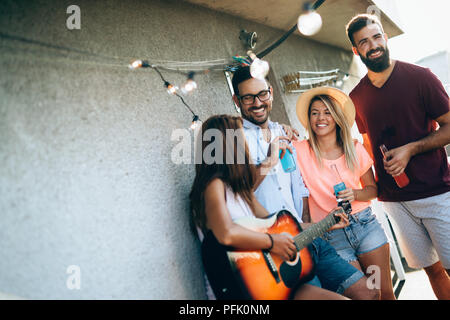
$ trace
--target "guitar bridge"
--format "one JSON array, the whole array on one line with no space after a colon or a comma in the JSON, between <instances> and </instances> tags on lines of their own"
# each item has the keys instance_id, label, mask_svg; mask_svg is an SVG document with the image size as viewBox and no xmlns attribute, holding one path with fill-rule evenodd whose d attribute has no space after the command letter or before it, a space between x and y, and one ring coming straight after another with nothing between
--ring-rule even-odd
<instances>
[{"instance_id":1,"label":"guitar bridge","mask_svg":"<svg viewBox=\"0 0 450 320\"><path fill-rule=\"evenodd\" d=\"M270 254L268 250L262 250L263 256L266 263L273 277L275 278L276 282L277 283L279 283L281 281L280 276L274 261Z\"/></svg>"}]
</instances>

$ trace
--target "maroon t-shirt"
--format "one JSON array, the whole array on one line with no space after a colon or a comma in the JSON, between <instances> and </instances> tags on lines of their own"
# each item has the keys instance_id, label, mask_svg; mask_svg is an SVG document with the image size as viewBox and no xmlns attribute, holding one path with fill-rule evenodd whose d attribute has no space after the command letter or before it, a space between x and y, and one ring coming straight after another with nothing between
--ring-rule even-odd
<instances>
[{"instance_id":1,"label":"maroon t-shirt","mask_svg":"<svg viewBox=\"0 0 450 320\"><path fill-rule=\"evenodd\" d=\"M449 111L449 98L441 83L429 69L396 60L394 68L389 78L380 89L375 87L366 75L352 91L350 95L356 107L356 122L360 133L366 133L371 141L375 168L379 190L379 199L383 201L406 201L420 199L444 193L450 190L450 176L449 165L445 149L441 148L413 156L404 171L411 181L405 188L399 188L391 175L387 174L384 168L379 145L384 144L389 150L423 138L436 129L435 119Z\"/></svg>"}]
</instances>

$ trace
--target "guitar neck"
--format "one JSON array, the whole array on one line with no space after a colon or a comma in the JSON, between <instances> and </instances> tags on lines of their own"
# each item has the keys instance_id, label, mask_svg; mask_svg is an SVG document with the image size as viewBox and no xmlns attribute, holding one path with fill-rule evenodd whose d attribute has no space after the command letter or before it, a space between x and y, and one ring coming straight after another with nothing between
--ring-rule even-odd
<instances>
[{"instance_id":1,"label":"guitar neck","mask_svg":"<svg viewBox=\"0 0 450 320\"><path fill-rule=\"evenodd\" d=\"M331 227L336 223L336 219L334 216L335 212L331 212L328 216L317 223L308 228L304 230L296 236L294 238L295 243L299 251L308 245L315 239L323 234Z\"/></svg>"}]
</instances>

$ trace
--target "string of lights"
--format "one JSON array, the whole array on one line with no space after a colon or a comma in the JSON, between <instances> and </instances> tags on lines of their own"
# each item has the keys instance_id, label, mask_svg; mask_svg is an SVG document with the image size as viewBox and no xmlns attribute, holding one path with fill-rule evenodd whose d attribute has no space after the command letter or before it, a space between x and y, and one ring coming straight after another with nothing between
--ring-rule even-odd
<instances>
[{"instance_id":1,"label":"string of lights","mask_svg":"<svg viewBox=\"0 0 450 320\"><path fill-rule=\"evenodd\" d=\"M193 92L198 86L193 77L199 74L206 74L211 71L227 71L234 72L239 66L250 66L250 71L253 77L263 79L266 77L269 71L269 66L268 62L261 59L277 47L289 37L297 28L303 35L310 36L314 34L320 30L322 23L320 15L316 12L317 8L323 4L326 0L316 0L313 4L312 1L305 1L303 8L303 12L299 17L296 25L295 25L279 39L265 49L256 54L253 52L254 42L251 50L247 51L247 56L240 56L236 55L229 59L216 59L200 61L184 61L162 60L151 59L152 65L147 60L141 59L135 60L134 58L114 55L107 55L63 46L23 37L6 34L0 30L0 38L32 45L43 47L63 53L71 53L100 59L100 61L89 63L96 65L119 66L123 67L123 61L132 61L128 66L131 70L143 68L150 68L158 74L164 86L169 94L178 97L182 103L189 111L193 116L191 127L194 130L201 122L200 118L193 110L180 93L187 95ZM160 70L175 72L186 75L186 82L179 88L165 79ZM325 81L333 80L336 81L337 76L324 76L320 77L310 77L310 80L306 80L309 84L318 83L329 83ZM347 79L351 76L360 78L356 76L336 69L335 74L339 72L344 74L343 81ZM321 72L314 72L302 71L303 73L316 74L321 74ZM256 33L252 33L252 41L256 40ZM82 63L87 62L79 60L78 62Z\"/></svg>"}]
</instances>

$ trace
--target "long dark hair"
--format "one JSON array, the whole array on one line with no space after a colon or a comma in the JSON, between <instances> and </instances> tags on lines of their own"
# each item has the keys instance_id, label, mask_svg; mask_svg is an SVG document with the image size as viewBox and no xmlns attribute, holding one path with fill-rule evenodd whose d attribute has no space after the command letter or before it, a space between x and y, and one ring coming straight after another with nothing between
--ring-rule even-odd
<instances>
[{"instance_id":1,"label":"long dark hair","mask_svg":"<svg viewBox=\"0 0 450 320\"><path fill-rule=\"evenodd\" d=\"M253 211L253 188L255 181L255 166L251 163L248 148L243 131L242 124L242 118L238 116L222 115L217 115L211 117L204 122L201 129L201 136L196 140L198 151L201 151L202 158L195 166L196 174L190 194L190 206L193 217L194 223L204 231L206 230L206 219L204 197L204 192L209 183L214 179L218 178L222 180L224 184L230 187L234 194L241 196ZM215 161L207 161L204 156L205 149L212 144L219 145L216 137L212 137L210 141L206 141L202 138L209 129L215 129L222 134L222 148L223 152L221 157L215 157ZM232 141L228 136L233 132ZM213 152L213 157L218 155ZM230 157L230 152L233 152L232 157ZM210 146L207 150L211 150Z\"/></svg>"}]
</instances>

